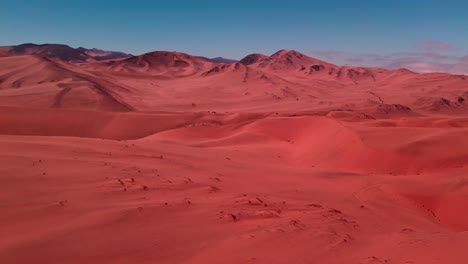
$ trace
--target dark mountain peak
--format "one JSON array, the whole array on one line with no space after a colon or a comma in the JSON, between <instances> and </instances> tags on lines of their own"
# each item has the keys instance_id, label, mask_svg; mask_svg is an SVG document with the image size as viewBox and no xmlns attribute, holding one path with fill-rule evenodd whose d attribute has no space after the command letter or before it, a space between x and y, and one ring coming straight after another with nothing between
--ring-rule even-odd
<instances>
[{"instance_id":1,"label":"dark mountain peak","mask_svg":"<svg viewBox=\"0 0 468 264\"><path fill-rule=\"evenodd\" d=\"M104 60L122 58L132 56L121 52L105 51L97 49L87 49L82 47L76 48L76 49L64 44L43 44L25 43L16 46L12 46L8 52L14 55L32 55L49 57L58 59L69 62L85 62L89 60Z\"/></svg>"},{"instance_id":2,"label":"dark mountain peak","mask_svg":"<svg viewBox=\"0 0 468 264\"><path fill-rule=\"evenodd\" d=\"M179 52L163 51L154 51L137 56L129 57L121 62L128 64L138 66L150 65L152 67L157 67L161 66L168 67L187 67L193 64L202 64L207 61L202 58Z\"/></svg>"},{"instance_id":3,"label":"dark mountain peak","mask_svg":"<svg viewBox=\"0 0 468 264\"><path fill-rule=\"evenodd\" d=\"M262 54L255 53L253 54L248 55L239 61L241 63L245 65L248 65L253 64L266 58L267 58L267 56Z\"/></svg>"},{"instance_id":4,"label":"dark mountain peak","mask_svg":"<svg viewBox=\"0 0 468 264\"><path fill-rule=\"evenodd\" d=\"M286 50L282 49L284 50L280 50L272 55L271 57L281 57L285 56L292 57L302 58L303 57L307 57L307 56L301 53L294 50Z\"/></svg>"},{"instance_id":5,"label":"dark mountain peak","mask_svg":"<svg viewBox=\"0 0 468 264\"><path fill-rule=\"evenodd\" d=\"M301 53L294 50L281 50L268 57L264 58L260 60L258 66L262 68L268 68L274 70L288 70L309 71L309 70L314 72L318 71L322 71L327 68L332 68L336 67L335 65L313 58Z\"/></svg>"},{"instance_id":6,"label":"dark mountain peak","mask_svg":"<svg viewBox=\"0 0 468 264\"><path fill-rule=\"evenodd\" d=\"M12 47L9 51L11 54L18 55L30 55L45 56L53 58L57 58L66 61L81 62L85 61L88 57L84 52L73 48L67 45L61 44L40 44L27 43Z\"/></svg>"}]
</instances>

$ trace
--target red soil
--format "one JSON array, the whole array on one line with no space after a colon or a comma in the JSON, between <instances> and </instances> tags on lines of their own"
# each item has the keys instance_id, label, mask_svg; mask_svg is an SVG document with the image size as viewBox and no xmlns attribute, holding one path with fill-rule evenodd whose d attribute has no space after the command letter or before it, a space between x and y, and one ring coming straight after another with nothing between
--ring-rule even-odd
<instances>
[{"instance_id":1,"label":"red soil","mask_svg":"<svg viewBox=\"0 0 468 264\"><path fill-rule=\"evenodd\" d=\"M3 188L0 197L0 263L371 263L467 263L468 219L464 210L468 205L467 175L468 171L468 77L443 74L416 74L405 70L389 71L379 69L342 67L322 62L293 51L281 51L269 57L256 55L247 65L214 63L182 53L157 52L112 62L72 64L34 56L0 57L0 172Z\"/></svg>"}]
</instances>

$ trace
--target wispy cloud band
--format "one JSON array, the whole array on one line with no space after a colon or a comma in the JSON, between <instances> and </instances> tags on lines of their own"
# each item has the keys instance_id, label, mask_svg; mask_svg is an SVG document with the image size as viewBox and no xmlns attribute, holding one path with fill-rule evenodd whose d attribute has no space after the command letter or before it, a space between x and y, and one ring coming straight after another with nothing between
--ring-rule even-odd
<instances>
[{"instance_id":1,"label":"wispy cloud band","mask_svg":"<svg viewBox=\"0 0 468 264\"><path fill-rule=\"evenodd\" d=\"M464 74L468 75L468 55L462 57L434 52L401 52L383 55L381 54L344 52L340 51L319 51L313 50L309 52L311 56L331 62L340 65L376 67L391 69L405 68L413 71L422 73L435 72L445 72L455 74Z\"/></svg>"}]
</instances>

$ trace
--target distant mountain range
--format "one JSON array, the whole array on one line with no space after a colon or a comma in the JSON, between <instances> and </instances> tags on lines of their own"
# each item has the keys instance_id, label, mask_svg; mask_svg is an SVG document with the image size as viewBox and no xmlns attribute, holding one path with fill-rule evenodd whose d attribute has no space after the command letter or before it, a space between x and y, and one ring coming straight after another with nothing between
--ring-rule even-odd
<instances>
[{"instance_id":1,"label":"distant mountain range","mask_svg":"<svg viewBox=\"0 0 468 264\"><path fill-rule=\"evenodd\" d=\"M22 106L26 104L33 108L62 108L111 111L207 111L214 109L221 111L230 111L239 105L257 111L276 111L280 109L308 111L340 111L339 115L357 115L360 119L362 111L372 118L414 116L436 113L467 116L468 112L466 101L468 97L468 76L442 73L420 74L405 69L391 70L367 67L341 66L311 57L293 50L281 50L271 55L250 54L238 62L221 58L209 58L171 51L156 51L136 56L119 52L105 51L97 49L74 48L64 45L48 44L42 45L24 44L10 47L0 47L0 92L0 106Z\"/></svg>"},{"instance_id":2,"label":"distant mountain range","mask_svg":"<svg viewBox=\"0 0 468 264\"><path fill-rule=\"evenodd\" d=\"M69 62L80 62L99 61L111 59L117 59L131 57L132 55L121 52L98 50L100 49L87 49L82 47L78 48L73 48L67 45L61 44L40 44L26 43L20 45L4 47L0 49L3 51L3 56L10 55L34 55L55 58Z\"/></svg>"},{"instance_id":3,"label":"distant mountain range","mask_svg":"<svg viewBox=\"0 0 468 264\"><path fill-rule=\"evenodd\" d=\"M15 55L32 55L56 58L68 62L82 62L99 61L119 59L132 57L134 55L116 51L108 51L94 48L88 49L83 47L75 48L62 44L40 44L26 43L14 46L6 46L0 47L0 57ZM234 63L238 60L227 59L222 57L210 58L200 56L201 59L211 62L218 63Z\"/></svg>"}]
</instances>

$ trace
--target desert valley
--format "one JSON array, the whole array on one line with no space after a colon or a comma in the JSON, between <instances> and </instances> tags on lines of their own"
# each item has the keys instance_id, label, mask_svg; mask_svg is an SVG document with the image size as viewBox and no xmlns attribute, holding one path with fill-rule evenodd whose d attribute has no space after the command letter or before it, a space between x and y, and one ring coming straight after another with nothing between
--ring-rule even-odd
<instances>
[{"instance_id":1,"label":"desert valley","mask_svg":"<svg viewBox=\"0 0 468 264\"><path fill-rule=\"evenodd\" d=\"M353 66L340 66L291 50L281 50L273 54L251 54L239 61L206 58L179 52L157 51L137 56L123 53L56 45L25 44L0 48L0 172L3 189L0 193L0 263L350 263L354 264L401 263L467 263L468 255L468 114L468 76L443 73L422 74L403 69L394 70Z\"/></svg>"}]
</instances>

